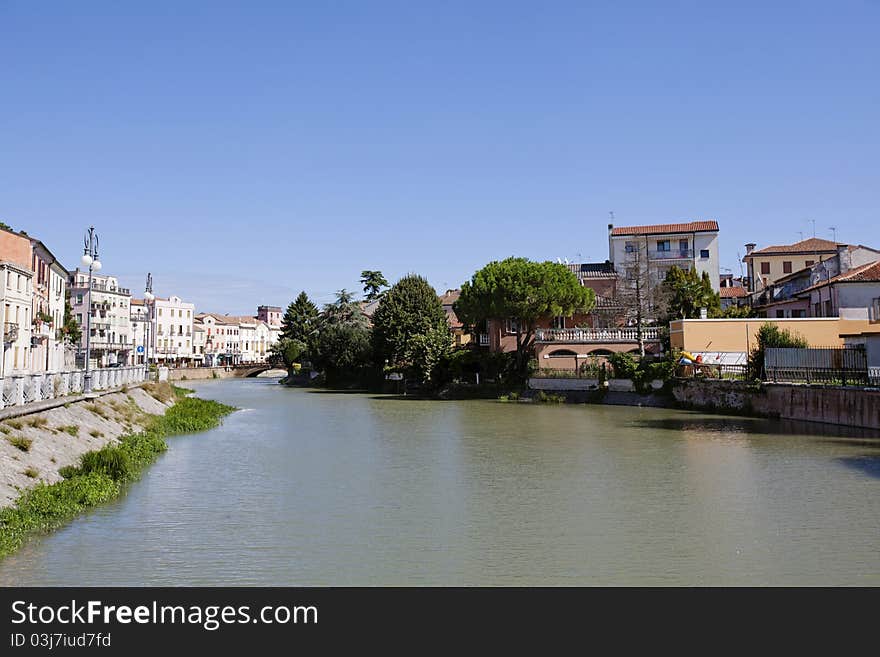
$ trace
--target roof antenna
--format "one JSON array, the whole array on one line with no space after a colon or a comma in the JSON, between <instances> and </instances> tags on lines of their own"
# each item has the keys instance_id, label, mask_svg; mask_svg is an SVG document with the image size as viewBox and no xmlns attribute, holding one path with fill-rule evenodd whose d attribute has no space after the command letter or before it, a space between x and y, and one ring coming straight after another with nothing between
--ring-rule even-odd
<instances>
[{"instance_id":1,"label":"roof antenna","mask_svg":"<svg viewBox=\"0 0 880 657\"><path fill-rule=\"evenodd\" d=\"M813 232L813 238L815 238L815 219L808 220L812 222Z\"/></svg>"},{"instance_id":2,"label":"roof antenna","mask_svg":"<svg viewBox=\"0 0 880 657\"><path fill-rule=\"evenodd\" d=\"M610 220L613 225L615 219L614 212L615 211L609 211Z\"/></svg>"},{"instance_id":3,"label":"roof antenna","mask_svg":"<svg viewBox=\"0 0 880 657\"><path fill-rule=\"evenodd\" d=\"M836 226L831 226L830 229L832 233L833 237L833 241L836 242Z\"/></svg>"},{"instance_id":4,"label":"roof antenna","mask_svg":"<svg viewBox=\"0 0 880 657\"><path fill-rule=\"evenodd\" d=\"M803 231L797 231L800 236L800 241L803 241Z\"/></svg>"}]
</instances>

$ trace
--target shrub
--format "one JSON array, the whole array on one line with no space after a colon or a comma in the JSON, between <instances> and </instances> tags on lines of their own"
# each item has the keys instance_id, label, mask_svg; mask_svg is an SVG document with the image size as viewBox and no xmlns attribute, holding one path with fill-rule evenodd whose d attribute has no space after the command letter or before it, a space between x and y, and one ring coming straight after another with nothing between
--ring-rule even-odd
<instances>
[{"instance_id":1,"label":"shrub","mask_svg":"<svg viewBox=\"0 0 880 657\"><path fill-rule=\"evenodd\" d=\"M86 474L94 472L106 475L115 481L126 481L131 477L133 469L129 455L122 449L116 446L107 446L100 450L88 452L81 456L79 469L81 474Z\"/></svg>"},{"instance_id":2,"label":"shrub","mask_svg":"<svg viewBox=\"0 0 880 657\"><path fill-rule=\"evenodd\" d=\"M59 427L59 430L65 432L74 437L78 436L79 432L79 427L76 425L68 425L66 426Z\"/></svg>"},{"instance_id":3,"label":"shrub","mask_svg":"<svg viewBox=\"0 0 880 657\"><path fill-rule=\"evenodd\" d=\"M765 375L764 359L766 348L806 348L810 345L805 338L786 329L781 329L772 323L764 323L757 332L757 344L749 356L749 368L751 375L763 379Z\"/></svg>"},{"instance_id":4,"label":"shrub","mask_svg":"<svg viewBox=\"0 0 880 657\"><path fill-rule=\"evenodd\" d=\"M535 397L535 401L542 403L563 403L565 400L565 396L563 395L548 394L542 390L537 393Z\"/></svg>"},{"instance_id":5,"label":"shrub","mask_svg":"<svg viewBox=\"0 0 880 657\"><path fill-rule=\"evenodd\" d=\"M639 364L631 353L613 353L608 359L613 369L616 378L623 378L632 379Z\"/></svg>"},{"instance_id":6,"label":"shrub","mask_svg":"<svg viewBox=\"0 0 880 657\"><path fill-rule=\"evenodd\" d=\"M512 401L518 401L520 398L520 393L518 392L511 392L509 395L509 399Z\"/></svg>"},{"instance_id":7,"label":"shrub","mask_svg":"<svg viewBox=\"0 0 880 657\"><path fill-rule=\"evenodd\" d=\"M11 436L7 437L7 441L13 446L22 451L27 452L30 450L32 444L32 440L26 438L21 436Z\"/></svg>"}]
</instances>

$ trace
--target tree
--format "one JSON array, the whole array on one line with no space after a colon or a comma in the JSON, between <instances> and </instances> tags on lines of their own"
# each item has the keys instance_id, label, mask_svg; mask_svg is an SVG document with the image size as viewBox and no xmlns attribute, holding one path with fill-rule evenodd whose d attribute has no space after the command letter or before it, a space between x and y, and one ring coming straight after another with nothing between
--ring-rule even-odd
<instances>
[{"instance_id":1,"label":"tree","mask_svg":"<svg viewBox=\"0 0 880 657\"><path fill-rule=\"evenodd\" d=\"M713 290L708 273L704 271L700 277L694 269L683 270L674 266L667 272L663 285L666 291L667 307L666 312L668 319L693 319L700 318L702 308L706 308L709 317L721 316L720 295Z\"/></svg>"},{"instance_id":2,"label":"tree","mask_svg":"<svg viewBox=\"0 0 880 657\"><path fill-rule=\"evenodd\" d=\"M365 270L361 272L361 277L360 281L363 285L364 292L366 296L366 301L372 301L382 296L382 288L386 288L390 285L383 275L381 271L375 270Z\"/></svg>"},{"instance_id":3,"label":"tree","mask_svg":"<svg viewBox=\"0 0 880 657\"><path fill-rule=\"evenodd\" d=\"M69 292L65 299L65 306L63 324L59 331L63 340L70 344L78 344L82 335L82 331L80 326L73 316Z\"/></svg>"},{"instance_id":4,"label":"tree","mask_svg":"<svg viewBox=\"0 0 880 657\"><path fill-rule=\"evenodd\" d=\"M319 313L317 308L303 290L289 305L282 320L280 339L296 340L308 345L316 330Z\"/></svg>"},{"instance_id":5,"label":"tree","mask_svg":"<svg viewBox=\"0 0 880 657\"><path fill-rule=\"evenodd\" d=\"M270 355L281 360L290 373L293 373L295 366L307 352L307 344L301 340L283 337L273 345L270 351Z\"/></svg>"},{"instance_id":6,"label":"tree","mask_svg":"<svg viewBox=\"0 0 880 657\"><path fill-rule=\"evenodd\" d=\"M666 290L659 283L649 264L646 245L639 241L627 243L626 258L623 264L623 275L618 279L615 291L615 304L620 313L620 319L636 328L636 334L640 355L645 356L644 327L651 321L658 319L667 302L665 298Z\"/></svg>"},{"instance_id":7,"label":"tree","mask_svg":"<svg viewBox=\"0 0 880 657\"><path fill-rule=\"evenodd\" d=\"M435 290L423 277L412 274L401 279L383 295L378 307L372 317L374 354L378 363L387 363L393 368L407 370L410 374L424 383L430 382L437 365L451 348L452 338L445 313Z\"/></svg>"},{"instance_id":8,"label":"tree","mask_svg":"<svg viewBox=\"0 0 880 657\"><path fill-rule=\"evenodd\" d=\"M524 373L528 358L531 353L536 322L542 318L558 316L570 316L577 312L588 312L595 305L595 295L592 289L582 286L575 274L564 265L550 262L532 262L527 259L511 257L505 260L492 262L476 272L470 281L463 283L460 296L453 306L457 316L466 324L473 326L486 319L511 320L516 337L516 366L519 373Z\"/></svg>"},{"instance_id":9,"label":"tree","mask_svg":"<svg viewBox=\"0 0 880 657\"><path fill-rule=\"evenodd\" d=\"M367 320L351 292L344 289L337 292L336 301L326 305L317 322L317 330L310 347L312 353L312 362L316 369L323 371L328 382L335 383L359 382L364 378L371 365L371 349L370 330Z\"/></svg>"},{"instance_id":10,"label":"tree","mask_svg":"<svg viewBox=\"0 0 880 657\"><path fill-rule=\"evenodd\" d=\"M756 336L758 342L749 355L749 369L756 376L762 379L766 376L765 359L766 348L809 348L809 342L802 336L785 329L781 329L776 325L768 322L763 324L759 329Z\"/></svg>"}]
</instances>

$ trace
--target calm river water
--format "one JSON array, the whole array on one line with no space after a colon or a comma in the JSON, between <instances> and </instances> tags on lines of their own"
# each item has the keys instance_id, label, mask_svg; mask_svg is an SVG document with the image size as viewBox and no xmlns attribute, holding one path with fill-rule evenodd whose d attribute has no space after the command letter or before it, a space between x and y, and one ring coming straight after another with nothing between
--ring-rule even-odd
<instances>
[{"instance_id":1,"label":"calm river water","mask_svg":"<svg viewBox=\"0 0 880 657\"><path fill-rule=\"evenodd\" d=\"M880 584L880 443L854 433L818 426L630 407L525 405L489 401L435 402L284 388L269 379L193 383L199 394L241 407L215 431L169 439L170 448L118 502L98 508L51 535L34 540L0 564L0 585L350 585L495 584L502 585L637 584Z\"/></svg>"}]
</instances>

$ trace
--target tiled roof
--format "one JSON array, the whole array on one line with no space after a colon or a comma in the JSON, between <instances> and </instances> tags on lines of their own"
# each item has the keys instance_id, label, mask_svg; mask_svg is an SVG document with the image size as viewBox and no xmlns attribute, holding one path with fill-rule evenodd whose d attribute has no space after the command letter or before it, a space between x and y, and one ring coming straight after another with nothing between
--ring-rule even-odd
<instances>
[{"instance_id":1,"label":"tiled roof","mask_svg":"<svg viewBox=\"0 0 880 657\"><path fill-rule=\"evenodd\" d=\"M737 286L731 287L721 287L719 291L720 298L740 298L747 297L749 293L745 288Z\"/></svg>"},{"instance_id":2,"label":"tiled roof","mask_svg":"<svg viewBox=\"0 0 880 657\"><path fill-rule=\"evenodd\" d=\"M447 290L445 294L439 295L439 299L442 305L446 306L452 304L459 299L461 293L460 289L455 289L453 290Z\"/></svg>"},{"instance_id":3,"label":"tiled roof","mask_svg":"<svg viewBox=\"0 0 880 657\"><path fill-rule=\"evenodd\" d=\"M773 245L747 253L744 259L752 256L759 255L792 254L811 254L817 252L837 252L838 243L820 238L809 238L790 245Z\"/></svg>"},{"instance_id":4,"label":"tiled roof","mask_svg":"<svg viewBox=\"0 0 880 657\"><path fill-rule=\"evenodd\" d=\"M830 284L853 282L880 282L880 260L852 269L846 273L840 274L831 278L804 289L799 294L820 288Z\"/></svg>"},{"instance_id":5,"label":"tiled roof","mask_svg":"<svg viewBox=\"0 0 880 657\"><path fill-rule=\"evenodd\" d=\"M705 231L718 231L719 229L717 221L698 221L694 222L623 227L614 227L611 231L611 236L645 235L676 233L685 233Z\"/></svg>"},{"instance_id":6,"label":"tiled roof","mask_svg":"<svg viewBox=\"0 0 880 657\"><path fill-rule=\"evenodd\" d=\"M614 278L617 276L612 263L607 262L587 263L573 263L568 265L568 268L580 278Z\"/></svg>"}]
</instances>

